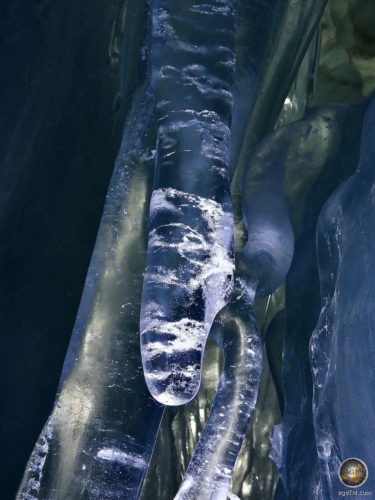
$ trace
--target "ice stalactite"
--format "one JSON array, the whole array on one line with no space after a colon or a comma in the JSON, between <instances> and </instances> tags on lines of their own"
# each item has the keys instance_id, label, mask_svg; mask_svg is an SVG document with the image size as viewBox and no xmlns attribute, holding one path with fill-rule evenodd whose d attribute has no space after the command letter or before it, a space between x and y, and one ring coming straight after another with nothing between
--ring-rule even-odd
<instances>
[{"instance_id":1,"label":"ice stalactite","mask_svg":"<svg viewBox=\"0 0 375 500\"><path fill-rule=\"evenodd\" d=\"M96 244L53 411L41 434L29 461L18 495L19 500L47 498L51 500L69 497L98 499L137 498L151 456L163 409L150 395L144 382L139 345L139 315L143 274L146 256L146 225L152 181L155 140L155 111L153 94L144 86L137 91L126 125L122 143L109 189Z\"/></svg>"},{"instance_id":2,"label":"ice stalactite","mask_svg":"<svg viewBox=\"0 0 375 500\"><path fill-rule=\"evenodd\" d=\"M313 377L313 412L319 467L314 487L317 495L325 499L334 499L342 487L338 474L340 463L349 457L358 457L366 463L369 471L373 471L375 466L373 442L369 437L375 434L375 409L373 399L375 349L374 334L375 288L371 272L375 240L372 228L375 221L375 180L374 167L375 101L373 97L364 119L358 167L354 175L337 189L328 200L320 215L317 228L317 246L322 303L319 319L311 339L310 348ZM374 476L370 473L364 488L371 491L375 486Z\"/></svg>"},{"instance_id":3,"label":"ice stalactite","mask_svg":"<svg viewBox=\"0 0 375 500\"><path fill-rule=\"evenodd\" d=\"M268 174L264 179L264 187L259 190L253 190L245 184L244 210L248 226L248 241L239 258L239 275L247 280L247 292L249 296L257 291L259 295L273 292L284 279L290 265L293 253L293 234L282 189L283 177L284 172L270 166ZM232 426L235 438L224 440L218 434L214 440L214 423L218 418L221 401L228 397L225 387L224 374L207 423L187 471L186 476L177 497L189 498L197 494L199 488L203 495L226 495L234 464L253 409L255 405L255 399L243 412L240 419L234 423L233 416L229 413L225 415L225 425L220 425L221 429ZM241 318L238 310L243 299L243 286L237 281L234 297L230 304L220 313L216 323L231 318L232 324ZM164 224L166 219L166 208L178 214L174 199L178 193L170 193L170 199L166 199L166 190L156 192L158 209L164 208ZM152 358L156 358L156 362L150 370L150 375L156 378L161 376L157 363L164 368L166 361L150 349ZM260 342L252 321L248 318L249 341L257 339L257 360L261 359ZM182 325L179 337L172 339L183 348L181 340L188 337L186 325ZM245 358L237 363L238 370L251 371L252 365ZM253 385L252 390L255 395L259 389L260 369L256 377L252 376ZM168 241L165 237L156 239L155 248L167 247ZM175 37L175 31L169 23L168 30L164 28L163 33L167 32L171 38ZM311 36L319 18L319 13L311 27ZM174 240L169 240L178 251L179 247ZM154 270L151 276L156 281L157 274ZM167 152L175 155L175 147ZM166 325L163 325L166 333L170 333ZM179 351L171 346L171 353ZM264 196L269 203L262 203ZM181 399L175 399L174 404L179 403ZM249 301L242 308L249 307ZM175 284L178 276L173 276ZM230 358L229 350L225 358ZM165 385L161 387L161 391L165 391ZM242 385L240 376L238 385ZM167 17L163 11L164 21ZM203 477L207 477L207 481L203 481ZM160 350L164 347L159 343ZM154 308L153 313L158 313ZM181 284L176 285L181 288Z\"/></svg>"},{"instance_id":4,"label":"ice stalactite","mask_svg":"<svg viewBox=\"0 0 375 500\"><path fill-rule=\"evenodd\" d=\"M167 405L179 405L190 401L196 394L200 386L202 356L211 325L217 313L227 302L233 288L233 226L228 174L229 150L229 132L232 104L232 90L235 61L234 51L236 2L219 0L203 3L192 1L181 3L165 0L155 0L152 4L153 31L152 40L152 85L155 93L158 119L158 140L154 188L150 213L150 228L147 263L144 281L141 316L141 347L145 379L152 395L160 402Z\"/></svg>"}]
</instances>

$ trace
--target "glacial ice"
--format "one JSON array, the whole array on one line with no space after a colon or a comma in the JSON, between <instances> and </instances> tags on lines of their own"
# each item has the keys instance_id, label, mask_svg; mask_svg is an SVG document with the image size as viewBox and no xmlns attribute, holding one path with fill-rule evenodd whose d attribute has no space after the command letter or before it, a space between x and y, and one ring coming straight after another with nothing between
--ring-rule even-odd
<instances>
[{"instance_id":1,"label":"glacial ice","mask_svg":"<svg viewBox=\"0 0 375 500\"><path fill-rule=\"evenodd\" d=\"M365 101L353 106L335 105L310 110L303 119L281 128L268 138L278 152L278 140L288 151L284 158L286 173L284 189L292 212L293 229L296 235L296 246L292 265L286 281L286 312L285 337L283 349L283 380L285 408L281 424L275 427L272 437L273 447L272 456L278 466L281 479L275 499L305 496L313 498L315 475L317 471L317 455L313 422L311 366L309 354L309 341L320 311L319 281L316 260L315 240L316 224L322 206L334 189L353 172L358 156L358 146L363 115L369 102ZM265 143L263 155L273 149ZM302 167L305 172L304 178L297 182Z\"/></svg>"},{"instance_id":2,"label":"glacial ice","mask_svg":"<svg viewBox=\"0 0 375 500\"><path fill-rule=\"evenodd\" d=\"M254 304L255 290L237 277L233 297L228 305L221 311L216 319L211 333L224 350L224 368L211 409L210 413L186 472L185 477L175 498L179 500L215 498L228 498L233 469L245 433L257 399L262 362L262 352L261 343L255 320Z\"/></svg>"},{"instance_id":3,"label":"glacial ice","mask_svg":"<svg viewBox=\"0 0 375 500\"><path fill-rule=\"evenodd\" d=\"M17 498L24 500L33 499L88 498L92 499L137 498L152 452L163 409L150 395L144 382L139 346L139 315L142 287L142 279L146 255L146 237L145 230L152 182L155 134L154 97L144 84L138 90L124 130L124 136L109 189L96 244L54 407L29 460Z\"/></svg>"},{"instance_id":4,"label":"glacial ice","mask_svg":"<svg viewBox=\"0 0 375 500\"><path fill-rule=\"evenodd\" d=\"M234 200L240 195L244 176L257 143L268 133L272 131L299 67L316 31L327 0L285 1L272 0L263 2L242 0L239 7L240 17L238 30L235 84L235 93L231 139L230 173L233 178L232 189Z\"/></svg>"},{"instance_id":5,"label":"glacial ice","mask_svg":"<svg viewBox=\"0 0 375 500\"><path fill-rule=\"evenodd\" d=\"M282 187L285 173L284 164L279 161L282 151L267 162L261 155L259 163L253 162L244 183L242 196L244 201L244 223L247 233L247 241L242 251L238 252L234 293L228 305L223 308L216 318L210 333L223 348L224 354L224 369L208 419L197 445L176 498L181 500L215 498L227 498L234 467L241 445L254 410L259 389L262 366L262 343L255 321L255 297L273 293L285 278L292 260L294 245L294 236L290 221L288 208Z\"/></svg>"},{"instance_id":6,"label":"glacial ice","mask_svg":"<svg viewBox=\"0 0 375 500\"><path fill-rule=\"evenodd\" d=\"M150 27L141 57L147 52L148 67L146 79L133 96L77 318L54 407L30 458L17 499L98 498L139 498L165 406L181 406L195 398L201 381L204 352L209 333L224 353L224 364L215 397L202 430L192 420L197 443L175 498L181 500L238 498L231 489L233 470L257 402L265 362L283 418L271 434L272 455L280 476L275 496L278 500L306 498L330 500L342 486L336 474L341 460L356 455L373 468L372 443L368 438L374 418L370 392L373 376L371 248L373 241L371 230L374 185L372 167L375 102L368 99L356 105L318 107L305 112L319 45L318 23L327 0L289 1L223 0L173 2L169 0L150 1ZM276 293L285 294L285 303L263 331L257 316L265 296L271 302ZM295 99L293 112L277 120L288 90ZM359 167L353 176L362 126L363 130ZM166 409L171 422L179 409ZM318 256L315 241L318 217ZM361 403L353 408L353 394Z\"/></svg>"},{"instance_id":7,"label":"glacial ice","mask_svg":"<svg viewBox=\"0 0 375 500\"><path fill-rule=\"evenodd\" d=\"M233 271L233 226L228 174L229 142L234 67L235 1L214 0L208 3L187 2L177 3L165 0L159 0L152 3L153 34L151 56L152 87L155 92L158 122L157 152L154 185L150 213L150 228L147 260L143 289L141 316L141 347L145 379L151 393L159 402L168 405L180 405L189 401L196 395L200 385L202 356L211 325L218 311L225 305L232 291Z\"/></svg>"},{"instance_id":8,"label":"glacial ice","mask_svg":"<svg viewBox=\"0 0 375 500\"><path fill-rule=\"evenodd\" d=\"M374 238L372 227L374 221L375 193L374 166L375 101L373 97L364 116L359 161L355 174L338 188L327 201L319 217L317 228L317 246L322 303L320 315L310 343L310 350L313 378L313 412L318 458L318 472L314 488L323 499L334 499L342 486L337 473L341 463L351 457L358 457L366 463L369 471L373 471L375 464L372 436L374 435L375 416L372 398L372 389L374 382L374 364L375 348L373 336L373 321L375 289L371 273ZM370 472L364 488L370 491L374 489L375 479Z\"/></svg>"}]
</instances>

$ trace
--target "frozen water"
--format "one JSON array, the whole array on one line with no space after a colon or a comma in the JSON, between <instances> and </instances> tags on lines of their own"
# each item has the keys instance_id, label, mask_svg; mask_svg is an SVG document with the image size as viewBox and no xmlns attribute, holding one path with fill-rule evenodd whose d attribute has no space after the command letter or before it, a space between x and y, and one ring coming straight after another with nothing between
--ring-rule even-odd
<instances>
[{"instance_id":1,"label":"frozen water","mask_svg":"<svg viewBox=\"0 0 375 500\"><path fill-rule=\"evenodd\" d=\"M235 56L234 51L236 2L219 0L203 3L190 1L182 3L159 0L152 3L153 30L152 49L152 83L156 98L158 121L158 141L154 189L151 205L148 253L143 292L141 318L141 339L143 364L146 381L152 395L160 402L167 405L180 405L192 399L199 389L202 358L207 337L216 314L224 306L231 294L233 277L233 226L228 174L230 127Z\"/></svg>"},{"instance_id":2,"label":"frozen water","mask_svg":"<svg viewBox=\"0 0 375 500\"><path fill-rule=\"evenodd\" d=\"M262 348L255 321L254 304L255 291L243 281L237 278L234 294L231 301L219 314L213 326L212 334L224 349L224 368L210 414L197 445L176 499L182 500L197 499L226 499L230 485L234 465L237 457L256 402L259 386L262 362Z\"/></svg>"},{"instance_id":3,"label":"frozen water","mask_svg":"<svg viewBox=\"0 0 375 500\"><path fill-rule=\"evenodd\" d=\"M310 348L314 387L313 410L319 465L319 480L317 484L326 500L336 498L338 489L343 489L338 476L339 463L350 457L358 457L366 463L370 472L375 466L373 441L368 437L374 435L375 415L372 393L375 377L374 367L375 353L373 327L375 287L371 272L375 240L372 228L375 221L375 181L374 166L375 102L373 98L364 118L360 158L356 173L336 190L326 204L319 218L317 237L319 268L322 299L322 307L318 322L311 339ZM370 473L365 486L365 490L373 490L375 485L374 476Z\"/></svg>"},{"instance_id":4,"label":"frozen water","mask_svg":"<svg viewBox=\"0 0 375 500\"><path fill-rule=\"evenodd\" d=\"M65 498L86 498L95 499L136 498L139 494L143 478L149 462L163 409L150 395L144 382L139 345L139 313L146 251L144 227L151 193L155 120L153 95L142 86L134 99L110 186L96 244L54 407L30 458L18 495L19 499L47 498L51 500Z\"/></svg>"}]
</instances>

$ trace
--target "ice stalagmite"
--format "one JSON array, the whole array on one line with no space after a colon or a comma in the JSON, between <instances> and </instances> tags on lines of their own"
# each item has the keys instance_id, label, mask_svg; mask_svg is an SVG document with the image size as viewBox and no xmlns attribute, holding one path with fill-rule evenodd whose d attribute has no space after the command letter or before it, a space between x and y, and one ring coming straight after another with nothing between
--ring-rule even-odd
<instances>
[{"instance_id":1,"label":"ice stalagmite","mask_svg":"<svg viewBox=\"0 0 375 500\"><path fill-rule=\"evenodd\" d=\"M234 267L232 246L233 230L228 175L229 147L229 132L232 104L232 89L235 60L234 50L236 1L213 0L206 3L189 0L182 3L169 0L154 0L152 4L153 31L152 48L152 85L155 93L158 119L158 138L154 188L151 201L148 252L142 299L141 324L141 343L143 364L146 381L152 395L160 402L167 405L180 405L192 399L199 389L202 357L207 337L216 314L226 303L231 293Z\"/></svg>"},{"instance_id":2,"label":"ice stalagmite","mask_svg":"<svg viewBox=\"0 0 375 500\"><path fill-rule=\"evenodd\" d=\"M375 170L374 166L375 102L373 98L364 118L359 164L355 174L337 189L327 202L319 218L317 232L317 243L322 305L320 316L310 344L314 391L313 404L314 423L319 464L318 477L315 484L316 496L326 499L337 499L337 492L343 488L338 475L340 462L352 457L360 458L368 465L369 477L363 488L370 491L375 489L375 481L373 473L375 469L374 447L375 423L375 408L373 394L375 379L375 342L374 338L375 286L372 270L375 241Z\"/></svg>"}]
</instances>

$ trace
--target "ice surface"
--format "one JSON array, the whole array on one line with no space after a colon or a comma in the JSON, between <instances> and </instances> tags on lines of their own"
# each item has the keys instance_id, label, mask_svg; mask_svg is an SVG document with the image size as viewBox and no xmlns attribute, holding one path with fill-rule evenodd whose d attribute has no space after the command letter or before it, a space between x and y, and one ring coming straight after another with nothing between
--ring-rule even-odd
<instances>
[{"instance_id":1,"label":"ice surface","mask_svg":"<svg viewBox=\"0 0 375 500\"><path fill-rule=\"evenodd\" d=\"M151 454L163 409L150 395L144 382L139 345L139 313L146 252L146 238L145 229L152 181L153 149L155 138L154 102L152 94L143 87L137 93L124 132L124 136L109 190L97 240L54 408L50 417L41 434L29 461L18 495L19 500L39 499L84 498L97 499L134 498L138 496Z\"/></svg>"},{"instance_id":2,"label":"ice surface","mask_svg":"<svg viewBox=\"0 0 375 500\"><path fill-rule=\"evenodd\" d=\"M254 283L259 295L268 295L278 288L288 272L293 257L294 243L294 236L283 188L284 168L283 158L285 151L278 146L276 154L270 158L261 153L252 163L244 185L243 201L244 221L247 237L246 243L239 255L239 266L242 273L247 276L250 281Z\"/></svg>"},{"instance_id":3,"label":"ice surface","mask_svg":"<svg viewBox=\"0 0 375 500\"><path fill-rule=\"evenodd\" d=\"M375 183L374 168L375 100L373 98L364 118L359 164L355 174L335 191L326 204L319 218L317 233L318 258L322 301L322 307L318 322L311 339L310 348L314 387L313 410L319 465L319 479L314 486L324 499L337 498L337 491L342 488L337 472L342 461L351 457L357 457L364 461L370 472L375 466L373 437L375 430L375 412L372 395L375 378L374 366L375 350L373 327L375 287L371 272L375 240L372 228L375 221ZM375 486L375 478L370 473L364 488L371 491Z\"/></svg>"},{"instance_id":4,"label":"ice surface","mask_svg":"<svg viewBox=\"0 0 375 500\"><path fill-rule=\"evenodd\" d=\"M312 384L309 351L309 341L319 314L320 304L319 284L315 248L316 221L323 204L338 184L344 180L353 172L358 156L358 145L363 114L367 106L366 102L353 106L327 106L309 111L304 119L284 127L269 137L270 141L280 141L288 151L284 158L286 173L284 188L291 208L293 225L296 236L296 246L294 258L286 283L286 324L283 354L283 383L285 394L285 408L281 425L275 428L272 439L274 449L272 455L279 468L282 481L279 486L276 498L298 498L304 495L308 498L313 498L315 475L317 471L317 459L312 410ZM299 176L302 169L305 177ZM268 152L272 151L268 144Z\"/></svg>"},{"instance_id":5,"label":"ice surface","mask_svg":"<svg viewBox=\"0 0 375 500\"><path fill-rule=\"evenodd\" d=\"M237 52L236 81L231 140L231 157L230 164L231 176L234 176L232 188L234 199L241 193L244 176L257 143L273 128L307 49L315 33L327 0L314 0L298 1L294 0L282 1L272 0L263 2L242 0L240 7L240 17L237 41Z\"/></svg>"},{"instance_id":6,"label":"ice surface","mask_svg":"<svg viewBox=\"0 0 375 500\"><path fill-rule=\"evenodd\" d=\"M234 295L231 301L220 313L214 323L212 334L222 346L224 351L224 368L210 414L197 445L176 499L227 499L234 466L256 402L259 386L262 362L262 348L255 321L254 304L255 291L240 279L237 278Z\"/></svg>"},{"instance_id":7,"label":"ice surface","mask_svg":"<svg viewBox=\"0 0 375 500\"><path fill-rule=\"evenodd\" d=\"M154 189L151 202L148 253L143 292L141 318L141 339L143 364L146 381L152 395L160 402L167 405L180 405L192 399L199 389L202 358L207 337L215 315L226 303L231 293L234 267L232 246L233 230L228 174L229 148L229 129L231 117L233 76L234 72L235 2L219 0L203 3L190 1L182 3L160 0L152 3L153 32L152 45L152 83L156 98L158 121L158 142Z\"/></svg>"},{"instance_id":8,"label":"ice surface","mask_svg":"<svg viewBox=\"0 0 375 500\"><path fill-rule=\"evenodd\" d=\"M244 250L240 255L236 271L237 275L234 295L229 303L217 316L211 333L223 347L225 359L224 370L210 414L186 473L184 480L176 497L178 499L203 498L214 498L223 499L227 496L232 476L234 465L255 406L260 382L262 363L262 346L255 320L255 294L272 293L286 276L292 259L294 238L287 207L282 188L285 171L281 163L269 162L261 165L261 176L263 182L255 181L252 172L259 174L256 164L252 165L249 176L244 186L244 198L246 202L244 214L248 233L248 239Z\"/></svg>"},{"instance_id":9,"label":"ice surface","mask_svg":"<svg viewBox=\"0 0 375 500\"><path fill-rule=\"evenodd\" d=\"M230 489L234 465L255 407L261 378L263 345L255 320L256 299L274 293L286 278L286 310L277 316L267 334L278 335L286 326L282 357L281 339L267 338L271 371L283 411L283 422L273 429L272 454L281 476L276 498L334 498L338 487L337 469L340 461L352 455L364 459L370 468L374 462L369 434L375 416L371 404L352 409L353 396L369 401L373 370L371 255L373 240L371 230L374 186L371 162L375 107L372 103L366 116L360 165L357 173L331 196L319 219L319 252L323 305L309 348L309 340L320 311L314 228L321 208L336 186L351 174L357 158L358 133L368 101L357 106L328 107L307 111L305 118L263 136L272 129L308 45L313 38L325 1L258 1L212 0L208 2L157 0L150 2L152 30L148 37L151 48L149 83L136 93L113 176L55 406L30 458L18 498L138 498L165 405L182 405L192 400L199 389L204 351L209 331L224 351L224 369L210 413L176 499L236 498ZM232 192L242 198L243 238L233 251L234 226L229 182L237 165ZM305 83L314 64L317 47L314 42L304 62L302 91L295 86L291 91L303 96L302 112L308 99Z\"/></svg>"}]
</instances>

